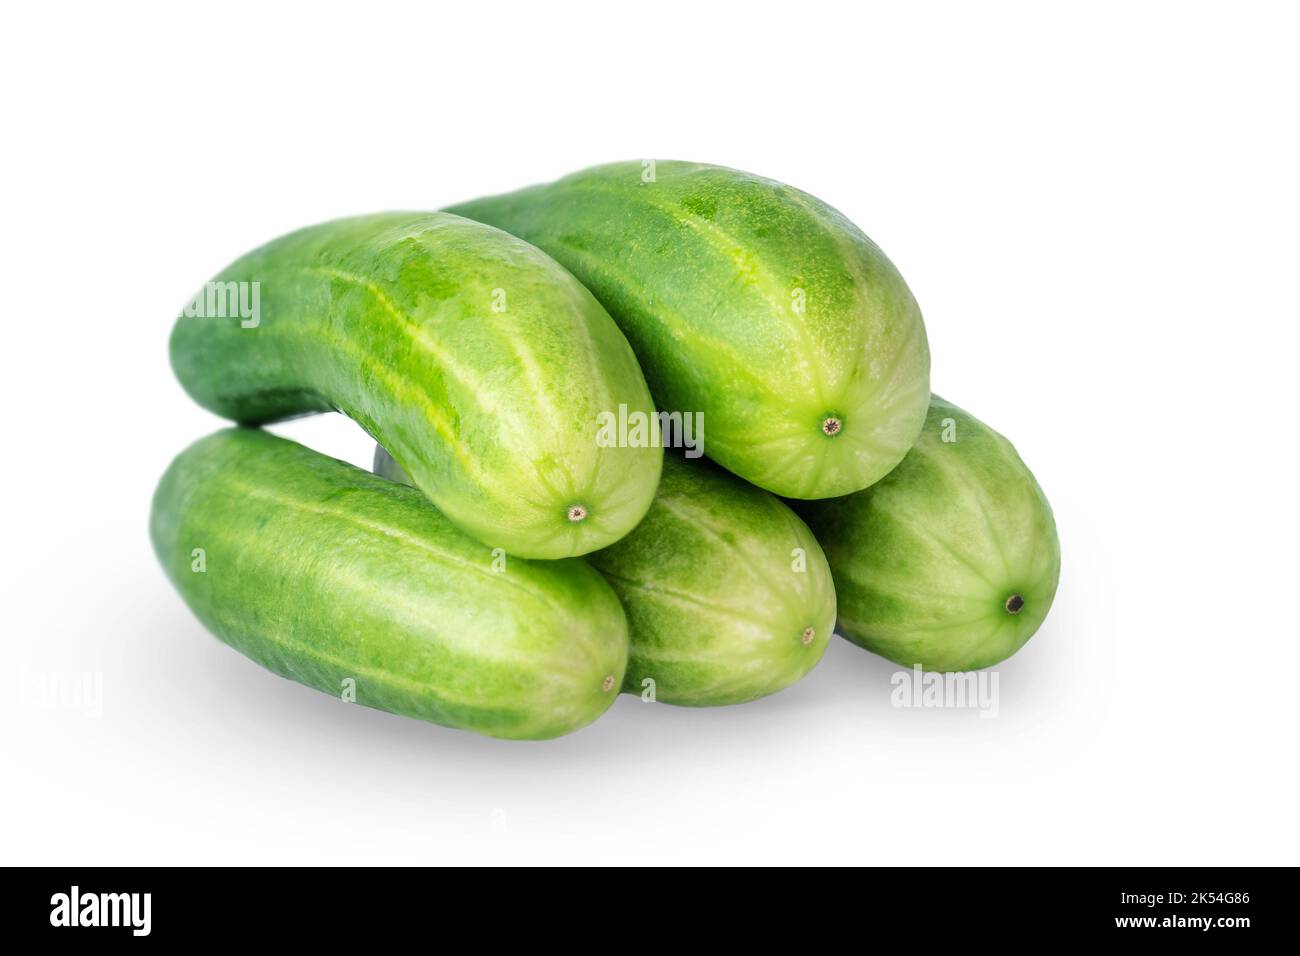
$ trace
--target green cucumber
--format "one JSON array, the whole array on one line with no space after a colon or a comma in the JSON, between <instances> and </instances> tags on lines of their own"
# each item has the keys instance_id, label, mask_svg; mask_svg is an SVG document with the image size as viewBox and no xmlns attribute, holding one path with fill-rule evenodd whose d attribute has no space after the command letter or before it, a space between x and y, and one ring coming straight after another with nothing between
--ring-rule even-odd
<instances>
[{"instance_id":1,"label":"green cucumber","mask_svg":"<svg viewBox=\"0 0 1300 956\"><path fill-rule=\"evenodd\" d=\"M637 525L653 497L663 452L657 446L615 447L597 440L599 417L625 407L655 417L645 381L626 339L593 296L555 261L526 243L495 229L445 213L394 213L331 222L289 234L242 257L211 282L175 324L171 340L172 363L183 386L204 407L241 423L258 424L309 412L339 409L391 450L430 499L455 525L487 544L524 557L555 558L577 555L611 544ZM243 294L244 313L230 306Z\"/></svg>"},{"instance_id":2,"label":"green cucumber","mask_svg":"<svg viewBox=\"0 0 1300 956\"><path fill-rule=\"evenodd\" d=\"M850 640L897 663L939 671L975 670L995 664L1014 654L1040 628L1054 599L1060 571L1060 549L1052 510L1034 477L1006 438L957 407L935 396L916 446L893 472L869 489L841 499L798 504L797 508L822 544L834 576L839 604L839 631Z\"/></svg>"},{"instance_id":3,"label":"green cucumber","mask_svg":"<svg viewBox=\"0 0 1300 956\"><path fill-rule=\"evenodd\" d=\"M929 352L920 310L899 273L876 245L843 215L815 198L781 183L725 168L680 162L648 161L596 167L545 185L453 206L448 210L504 229L546 250L587 285L619 324L635 349L660 409L703 414L707 433L704 454L761 488L793 498L824 498L859 491L884 476L904 457L923 423L929 398Z\"/></svg>"},{"instance_id":4,"label":"green cucumber","mask_svg":"<svg viewBox=\"0 0 1300 956\"><path fill-rule=\"evenodd\" d=\"M818 542L796 515L774 496L740 480L712 464L667 455L657 496L640 526L616 544L586 557L610 582L629 615L630 655L623 691L669 704L702 706L742 703L776 692L802 678L822 658L835 624L836 600L830 570ZM375 471L398 482L408 480L389 455L376 449Z\"/></svg>"},{"instance_id":5,"label":"green cucumber","mask_svg":"<svg viewBox=\"0 0 1300 956\"><path fill-rule=\"evenodd\" d=\"M229 429L202 439L175 459L155 492L150 533L160 561L185 601L208 629L230 646L279 675L374 708L499 737L537 739L564 735L593 721L609 707L624 676L628 645L626 617L611 587L580 558L540 563L494 553L458 530L419 493L259 430Z\"/></svg>"}]
</instances>

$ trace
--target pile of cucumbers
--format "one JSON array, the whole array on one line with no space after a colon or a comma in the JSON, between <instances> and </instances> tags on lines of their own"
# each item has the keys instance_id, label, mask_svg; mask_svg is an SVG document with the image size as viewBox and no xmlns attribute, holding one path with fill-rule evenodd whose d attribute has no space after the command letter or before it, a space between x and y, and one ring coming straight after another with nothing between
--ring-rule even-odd
<instances>
[{"instance_id":1,"label":"pile of cucumbers","mask_svg":"<svg viewBox=\"0 0 1300 956\"><path fill-rule=\"evenodd\" d=\"M276 673L356 703L498 737L538 739L569 733L597 719L621 691L668 704L707 706L747 702L790 686L819 662L836 627L851 641L902 665L944 671L986 668L1016 652L1042 624L1055 595L1061 558L1051 509L1033 476L1003 436L930 391L928 342L920 311L901 275L873 242L834 208L785 184L717 166L646 160L602 166L547 184L434 212L379 214L311 226L253 250L211 280L175 322L170 360L184 389L202 406L239 424L198 441L171 463L152 500L151 539L166 572L197 617L224 642ZM374 475L258 429L264 423L321 411L342 411L379 442Z\"/></svg>"}]
</instances>

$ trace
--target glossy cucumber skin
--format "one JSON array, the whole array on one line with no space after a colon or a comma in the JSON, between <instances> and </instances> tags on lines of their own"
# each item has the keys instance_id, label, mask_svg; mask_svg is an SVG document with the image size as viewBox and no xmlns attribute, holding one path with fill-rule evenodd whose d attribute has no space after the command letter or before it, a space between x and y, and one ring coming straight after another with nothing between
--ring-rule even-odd
<instances>
[{"instance_id":1,"label":"glossy cucumber skin","mask_svg":"<svg viewBox=\"0 0 1300 956\"><path fill-rule=\"evenodd\" d=\"M836 621L836 599L831 573L821 548L807 527L782 501L703 460L689 461L669 453L654 503L637 529L614 545L584 557L607 578L628 612L631 651L623 691L644 696L652 689L655 701L686 706L715 706L746 702L779 691L805 676L822 658ZM375 471L398 482L408 480L382 448L376 450Z\"/></svg>"},{"instance_id":2,"label":"glossy cucumber skin","mask_svg":"<svg viewBox=\"0 0 1300 956\"><path fill-rule=\"evenodd\" d=\"M1009 658L1039 629L1054 600L1060 572L1060 549L1052 509L1032 474L1006 438L961 409L935 396L917 444L896 470L868 490L840 499L796 505L822 545L833 572L839 601L839 629L848 639L897 663L938 671L976 670ZM1018 594L1023 604L1013 613L1007 603Z\"/></svg>"},{"instance_id":3,"label":"glossy cucumber skin","mask_svg":"<svg viewBox=\"0 0 1300 956\"><path fill-rule=\"evenodd\" d=\"M546 250L587 285L619 324L635 350L660 409L705 413L705 454L748 481L782 496L811 499L842 495L865 488L889 472L910 448L924 420L929 398L929 351L920 310L901 276L877 246L839 212L811 196L777 182L722 167L659 160L648 183L644 163L618 163L586 170L552 183L449 207L450 211L503 228Z\"/></svg>"},{"instance_id":4,"label":"glossy cucumber skin","mask_svg":"<svg viewBox=\"0 0 1300 956\"><path fill-rule=\"evenodd\" d=\"M647 385L627 341L601 306L582 285L546 254L503 232L444 213L391 213L326 223L284 236L240 258L213 281L260 284L260 322L245 328L240 319L181 315L171 335L171 362L184 388L204 407L241 423L257 424L314 411L337 409L350 416L393 453L431 501L460 528L489 545L523 557L561 558L607 546L636 526L653 497L663 452L657 447L600 447L597 417L620 406L653 413ZM575 505L586 514L572 521Z\"/></svg>"},{"instance_id":5,"label":"glossy cucumber skin","mask_svg":"<svg viewBox=\"0 0 1300 956\"><path fill-rule=\"evenodd\" d=\"M277 674L337 696L351 677L358 704L497 737L539 739L565 734L592 722L611 705L624 674L627 652L626 618L612 589L581 559L539 562L510 557L499 572L500 555L460 532L414 488L397 485L293 443L252 429L228 429L201 440L180 455L166 472L154 496L150 535L162 565L192 611L219 639ZM203 571L195 571L195 549L202 549Z\"/></svg>"}]
</instances>

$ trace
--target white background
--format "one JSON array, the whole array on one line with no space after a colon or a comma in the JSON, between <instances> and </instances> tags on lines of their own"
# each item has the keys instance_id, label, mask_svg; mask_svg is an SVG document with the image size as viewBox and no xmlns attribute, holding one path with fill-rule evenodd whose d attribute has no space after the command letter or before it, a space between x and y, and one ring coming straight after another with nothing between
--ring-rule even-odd
<instances>
[{"instance_id":1,"label":"white background","mask_svg":"<svg viewBox=\"0 0 1300 956\"><path fill-rule=\"evenodd\" d=\"M0 851L6 864L489 862L1297 863L1297 413L1300 30L1284 4L676 4L272 6L268 4L6 6L1 31L5 419ZM500 742L347 705L264 672L206 634L164 579L147 542L147 511L154 484L174 454L221 423L188 400L168 369L166 341L175 312L198 285L247 248L312 221L389 208L428 208L556 177L596 162L655 156L731 165L797 185L843 210L883 247L907 278L928 319L935 388L1010 436L1054 503L1065 557L1059 597L1043 630L1000 671L1000 716L890 707L890 665L838 639L808 679L767 701L718 710L683 710L624 697L591 728L547 744ZM277 430L363 464L372 445L350 421L328 415ZM86 672L103 676L100 714L42 699L50 679Z\"/></svg>"}]
</instances>

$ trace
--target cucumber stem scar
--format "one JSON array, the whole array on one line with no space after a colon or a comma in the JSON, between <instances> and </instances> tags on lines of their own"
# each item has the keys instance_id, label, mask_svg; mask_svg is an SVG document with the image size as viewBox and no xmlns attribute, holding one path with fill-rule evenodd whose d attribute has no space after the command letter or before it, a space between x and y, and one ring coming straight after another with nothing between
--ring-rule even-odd
<instances>
[{"instance_id":1,"label":"cucumber stem scar","mask_svg":"<svg viewBox=\"0 0 1300 956\"><path fill-rule=\"evenodd\" d=\"M810 626L804 629L801 635L801 640L802 644L807 645L811 643L815 636L815 629Z\"/></svg>"},{"instance_id":2,"label":"cucumber stem scar","mask_svg":"<svg viewBox=\"0 0 1300 956\"><path fill-rule=\"evenodd\" d=\"M824 434L828 436L835 436L841 429L843 423L839 417L831 416L824 419L821 425L821 429Z\"/></svg>"},{"instance_id":3,"label":"cucumber stem scar","mask_svg":"<svg viewBox=\"0 0 1300 956\"><path fill-rule=\"evenodd\" d=\"M581 505L571 505L567 511L567 517L572 522L581 522L587 517L588 513L587 509Z\"/></svg>"},{"instance_id":4,"label":"cucumber stem scar","mask_svg":"<svg viewBox=\"0 0 1300 956\"><path fill-rule=\"evenodd\" d=\"M1004 606L1006 611L1011 614L1018 614L1022 609L1025 602L1021 595L1017 593L1014 593L1007 598Z\"/></svg>"}]
</instances>

